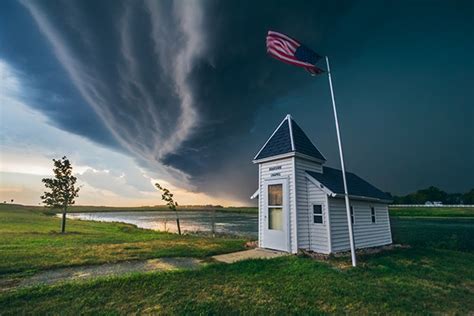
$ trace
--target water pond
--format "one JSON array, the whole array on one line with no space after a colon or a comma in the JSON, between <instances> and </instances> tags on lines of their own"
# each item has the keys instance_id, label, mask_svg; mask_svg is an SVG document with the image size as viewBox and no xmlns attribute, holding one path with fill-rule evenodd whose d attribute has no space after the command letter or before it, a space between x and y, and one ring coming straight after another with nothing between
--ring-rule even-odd
<instances>
[{"instance_id":1,"label":"water pond","mask_svg":"<svg viewBox=\"0 0 474 316\"><path fill-rule=\"evenodd\" d=\"M231 235L257 237L258 225L258 221L257 214L221 212L185 211L180 211L179 214L181 230L188 233L203 232L214 232L218 234L226 234ZM102 212L80 213L73 213L67 214L68 218L106 222L121 222L135 225L140 228L172 232L177 232L176 220L174 212L158 211L142 212Z\"/></svg>"}]
</instances>

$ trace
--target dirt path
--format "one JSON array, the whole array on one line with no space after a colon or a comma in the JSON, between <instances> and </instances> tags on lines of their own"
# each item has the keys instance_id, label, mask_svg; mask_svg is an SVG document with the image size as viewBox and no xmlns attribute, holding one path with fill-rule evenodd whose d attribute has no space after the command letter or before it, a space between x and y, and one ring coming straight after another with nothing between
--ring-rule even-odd
<instances>
[{"instance_id":1,"label":"dirt path","mask_svg":"<svg viewBox=\"0 0 474 316\"><path fill-rule=\"evenodd\" d=\"M30 277L19 280L0 280L0 291L10 290L15 288L42 285L48 285L63 282L77 280L82 280L106 276L114 276L128 274L136 272L168 271L186 269L196 269L202 265L202 261L194 258L160 258L138 261L133 261L96 265L83 266L63 268L40 272Z\"/></svg>"}]
</instances>

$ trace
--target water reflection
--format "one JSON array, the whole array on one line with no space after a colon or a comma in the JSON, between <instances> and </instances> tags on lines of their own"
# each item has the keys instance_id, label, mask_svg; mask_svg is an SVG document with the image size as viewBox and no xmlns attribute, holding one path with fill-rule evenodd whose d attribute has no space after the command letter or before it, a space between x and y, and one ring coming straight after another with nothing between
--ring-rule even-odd
<instances>
[{"instance_id":1,"label":"water reflection","mask_svg":"<svg viewBox=\"0 0 474 316\"><path fill-rule=\"evenodd\" d=\"M226 213L220 212L203 212L193 211L189 212L181 211L179 213L181 228L182 232L210 232L214 231L218 234L229 234L233 235L257 237L258 225L257 214ZM68 218L108 222L120 222L133 224L141 228L171 232L177 232L175 216L174 212L154 212L105 212L83 213L75 213L67 214Z\"/></svg>"}]
</instances>

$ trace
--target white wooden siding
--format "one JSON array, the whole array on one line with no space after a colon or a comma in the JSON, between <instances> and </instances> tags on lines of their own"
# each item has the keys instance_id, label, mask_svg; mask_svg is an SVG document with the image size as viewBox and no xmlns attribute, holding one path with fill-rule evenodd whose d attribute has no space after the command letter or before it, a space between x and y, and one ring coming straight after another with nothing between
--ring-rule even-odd
<instances>
[{"instance_id":1,"label":"white wooden siding","mask_svg":"<svg viewBox=\"0 0 474 316\"><path fill-rule=\"evenodd\" d=\"M328 243L327 224L327 209L326 196L324 192L318 188L306 178L306 171L322 172L322 165L318 163L299 158L295 158L295 182L297 198L296 203L297 232L298 242L297 249L309 249L318 252L329 253ZM323 206L323 224L313 224L312 207L313 204L319 204Z\"/></svg>"},{"instance_id":2,"label":"white wooden siding","mask_svg":"<svg viewBox=\"0 0 474 316\"><path fill-rule=\"evenodd\" d=\"M353 207L354 217L354 238L356 248L374 247L393 243L390 228L390 221L388 211L388 206L385 204L351 200L350 202ZM328 200L330 212L331 230L331 243L333 252L345 251L350 249L348 231L347 218L344 199L330 197ZM371 223L371 206L375 207L376 223Z\"/></svg>"},{"instance_id":3,"label":"white wooden siding","mask_svg":"<svg viewBox=\"0 0 474 316\"><path fill-rule=\"evenodd\" d=\"M259 245L260 247L263 236L263 229L266 224L264 217L264 200L265 202L264 193L264 189L265 181L274 178L288 177L289 209L289 218L290 219L289 228L290 244L291 248L289 252L296 253L297 249L295 232L296 230L296 224L292 214L294 214L294 207L295 203L294 200L295 196L294 194L293 177L294 157L276 160L259 164L259 225L258 229ZM270 170L270 168L280 166L282 169L274 170Z\"/></svg>"},{"instance_id":4,"label":"white wooden siding","mask_svg":"<svg viewBox=\"0 0 474 316\"><path fill-rule=\"evenodd\" d=\"M328 226L328 214L327 197L326 193L319 188L312 182L306 178L306 182L308 197L306 219L307 223L308 233L309 242L306 249L310 249L313 251L321 253L329 253ZM322 205L323 215L323 223L321 224L314 223L313 217L313 213L312 206L316 204Z\"/></svg>"}]
</instances>

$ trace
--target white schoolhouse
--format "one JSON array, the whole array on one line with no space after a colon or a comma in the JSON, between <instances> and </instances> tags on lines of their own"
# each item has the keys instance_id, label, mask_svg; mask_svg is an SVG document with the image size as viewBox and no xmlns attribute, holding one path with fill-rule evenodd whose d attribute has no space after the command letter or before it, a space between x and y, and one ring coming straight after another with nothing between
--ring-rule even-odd
<instances>
[{"instance_id":1,"label":"white schoolhouse","mask_svg":"<svg viewBox=\"0 0 474 316\"><path fill-rule=\"evenodd\" d=\"M342 171L324 166L326 159L291 117L287 115L256 155L253 161L259 168L259 186L252 198L258 197L259 213L258 243L259 247L297 253L300 248L326 254L350 250L347 217L345 207ZM356 248L372 247L391 244L392 240L388 210L389 196L353 173L346 172Z\"/></svg>"}]
</instances>

